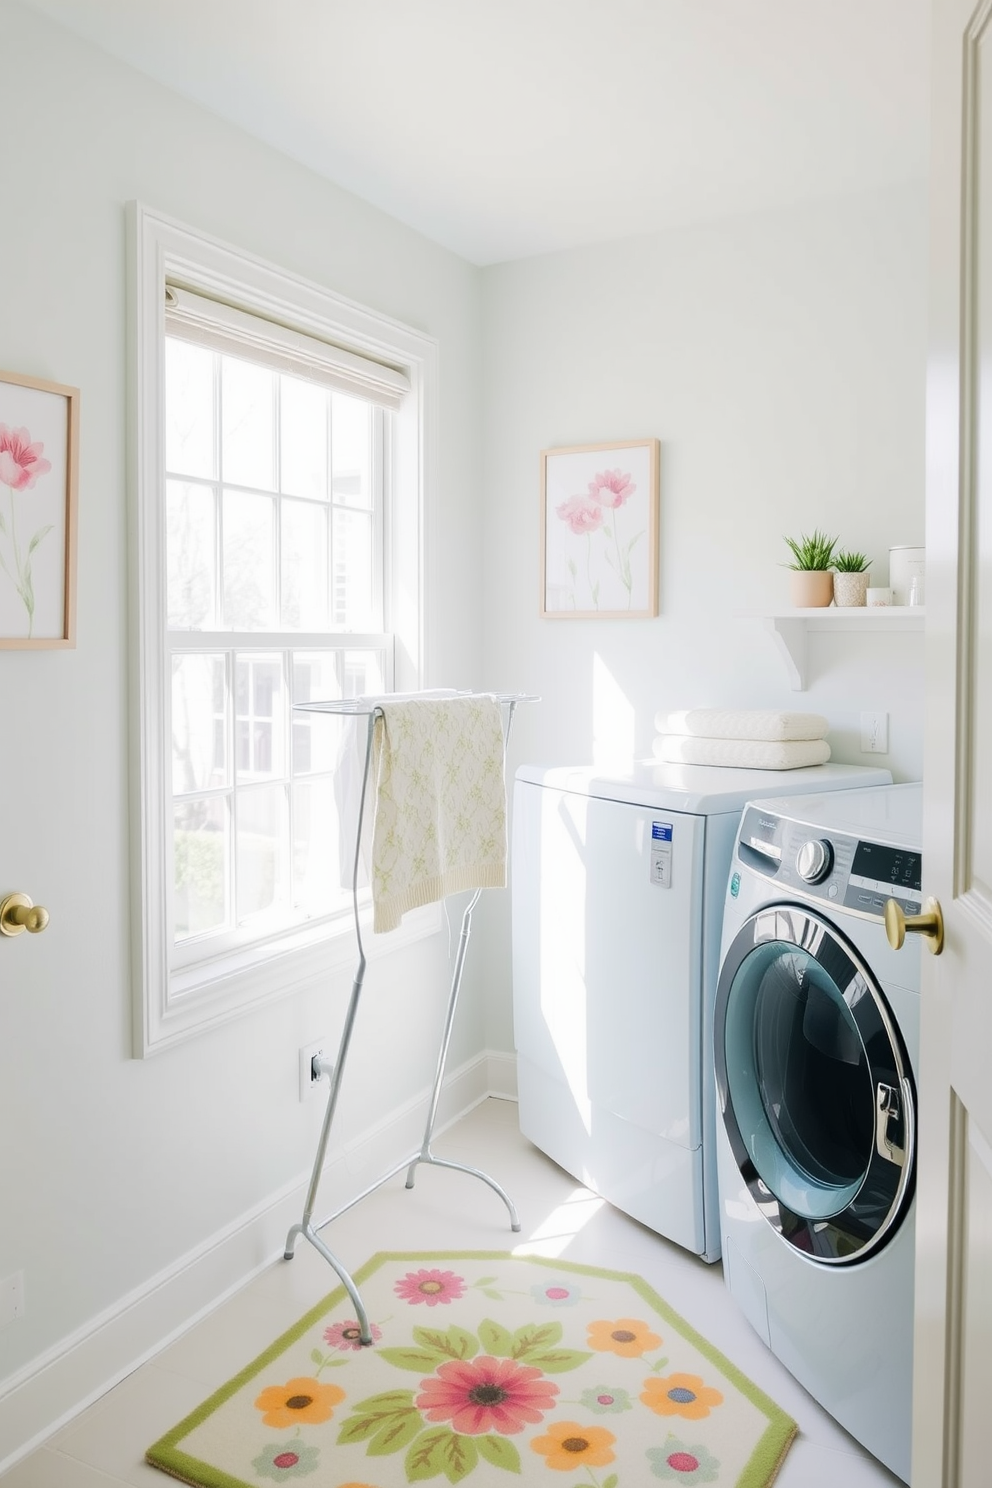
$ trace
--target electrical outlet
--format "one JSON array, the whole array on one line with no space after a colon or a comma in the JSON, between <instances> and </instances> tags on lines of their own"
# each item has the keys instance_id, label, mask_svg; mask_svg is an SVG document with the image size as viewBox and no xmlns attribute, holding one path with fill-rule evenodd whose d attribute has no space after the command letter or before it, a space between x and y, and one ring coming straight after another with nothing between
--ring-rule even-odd
<instances>
[{"instance_id":1,"label":"electrical outlet","mask_svg":"<svg viewBox=\"0 0 992 1488\"><path fill-rule=\"evenodd\" d=\"M4 1328L25 1313L24 1279L23 1272L18 1272L0 1281L0 1328Z\"/></svg>"},{"instance_id":2,"label":"electrical outlet","mask_svg":"<svg viewBox=\"0 0 992 1488\"><path fill-rule=\"evenodd\" d=\"M861 753L888 753L888 714L884 712L861 712Z\"/></svg>"},{"instance_id":3,"label":"electrical outlet","mask_svg":"<svg viewBox=\"0 0 992 1488\"><path fill-rule=\"evenodd\" d=\"M298 1053L299 1067L299 1098L301 1102L308 1100L317 1093L321 1085L321 1075L315 1071L314 1061L323 1056L326 1040L320 1040L300 1048Z\"/></svg>"}]
</instances>

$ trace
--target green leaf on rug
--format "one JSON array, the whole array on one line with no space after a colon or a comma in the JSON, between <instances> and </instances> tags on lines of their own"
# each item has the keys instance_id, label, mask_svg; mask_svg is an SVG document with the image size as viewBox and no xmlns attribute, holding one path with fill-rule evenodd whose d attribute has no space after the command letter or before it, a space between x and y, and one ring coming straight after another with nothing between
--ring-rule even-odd
<instances>
[{"instance_id":1,"label":"green leaf on rug","mask_svg":"<svg viewBox=\"0 0 992 1488\"><path fill-rule=\"evenodd\" d=\"M423 1481L444 1473L452 1484L457 1483L475 1468L478 1461L478 1450L472 1439L455 1433L446 1427L435 1427L421 1434L408 1450L405 1462L409 1482Z\"/></svg>"},{"instance_id":2,"label":"green leaf on rug","mask_svg":"<svg viewBox=\"0 0 992 1488\"><path fill-rule=\"evenodd\" d=\"M603 1482L602 1488L616 1488L619 1481L618 1475L614 1473L609 1475Z\"/></svg>"},{"instance_id":3,"label":"green leaf on rug","mask_svg":"<svg viewBox=\"0 0 992 1488\"><path fill-rule=\"evenodd\" d=\"M533 1353L546 1351L559 1342L564 1332L561 1323L549 1323L542 1325L526 1325L515 1331L512 1337L513 1346L512 1357L519 1359L529 1359Z\"/></svg>"},{"instance_id":4,"label":"green leaf on rug","mask_svg":"<svg viewBox=\"0 0 992 1488\"><path fill-rule=\"evenodd\" d=\"M406 1412L397 1412L370 1441L366 1451L368 1455L385 1455L399 1451L408 1446L423 1428L423 1421L419 1412L414 1409Z\"/></svg>"},{"instance_id":5,"label":"green leaf on rug","mask_svg":"<svg viewBox=\"0 0 992 1488\"><path fill-rule=\"evenodd\" d=\"M488 1354L494 1357L512 1357L514 1340L509 1330L492 1320L486 1319L479 1324L479 1338L481 1346Z\"/></svg>"},{"instance_id":6,"label":"green leaf on rug","mask_svg":"<svg viewBox=\"0 0 992 1488\"><path fill-rule=\"evenodd\" d=\"M452 1357L450 1353L433 1349L417 1349L412 1346L378 1349L378 1356L396 1367L421 1373L434 1370L438 1364Z\"/></svg>"},{"instance_id":7,"label":"green leaf on rug","mask_svg":"<svg viewBox=\"0 0 992 1488\"><path fill-rule=\"evenodd\" d=\"M530 1352L526 1356L528 1364L542 1368L547 1373L565 1372L578 1368L592 1357L592 1353L588 1351L560 1349L538 1353Z\"/></svg>"},{"instance_id":8,"label":"green leaf on rug","mask_svg":"<svg viewBox=\"0 0 992 1488\"><path fill-rule=\"evenodd\" d=\"M392 1422L413 1417L419 1426L421 1418L413 1403L414 1391L384 1392L367 1398L352 1407L354 1414L342 1426L337 1439L339 1445L356 1443L376 1436L383 1432Z\"/></svg>"},{"instance_id":9,"label":"green leaf on rug","mask_svg":"<svg viewBox=\"0 0 992 1488\"><path fill-rule=\"evenodd\" d=\"M491 1464L504 1470L521 1473L520 1455L515 1445L502 1436L494 1435L486 1435L475 1439L479 1455Z\"/></svg>"},{"instance_id":10,"label":"green leaf on rug","mask_svg":"<svg viewBox=\"0 0 992 1488\"><path fill-rule=\"evenodd\" d=\"M456 1325L445 1331L423 1327L418 1327L413 1330L414 1339L425 1349L436 1352L440 1358L465 1359L475 1357L480 1350L476 1335Z\"/></svg>"}]
</instances>

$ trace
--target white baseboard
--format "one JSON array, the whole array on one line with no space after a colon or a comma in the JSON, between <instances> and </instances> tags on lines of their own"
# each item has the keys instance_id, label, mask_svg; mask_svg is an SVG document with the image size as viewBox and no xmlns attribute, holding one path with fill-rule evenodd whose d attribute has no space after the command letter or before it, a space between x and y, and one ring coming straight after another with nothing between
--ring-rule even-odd
<instances>
[{"instance_id":1,"label":"white baseboard","mask_svg":"<svg viewBox=\"0 0 992 1488\"><path fill-rule=\"evenodd\" d=\"M301 1217L309 1176L308 1172L224 1228L0 1383L0 1476L131 1372L175 1340L283 1254L287 1232ZM327 1186L345 1207L367 1191L376 1173L387 1173L421 1145L428 1095L427 1091L331 1154L323 1170ZM440 1132L488 1097L516 1099L515 1056L488 1050L453 1070L444 1081L435 1130Z\"/></svg>"}]
</instances>

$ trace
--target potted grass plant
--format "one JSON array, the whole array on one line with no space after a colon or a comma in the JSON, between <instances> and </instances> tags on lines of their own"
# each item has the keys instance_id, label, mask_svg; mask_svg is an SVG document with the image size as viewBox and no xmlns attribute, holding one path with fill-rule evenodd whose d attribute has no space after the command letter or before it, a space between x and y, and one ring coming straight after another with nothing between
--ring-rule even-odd
<instances>
[{"instance_id":1,"label":"potted grass plant","mask_svg":"<svg viewBox=\"0 0 992 1488\"><path fill-rule=\"evenodd\" d=\"M786 536L784 540L792 553L794 561L786 565L790 570L790 591L792 602L797 608L816 608L829 606L832 600L834 575L831 571L837 539L831 539L817 529L813 533L796 539Z\"/></svg>"},{"instance_id":2,"label":"potted grass plant","mask_svg":"<svg viewBox=\"0 0 992 1488\"><path fill-rule=\"evenodd\" d=\"M870 563L866 555L856 551L840 550L835 554L833 562L835 570L833 584L834 599L838 606L849 607L865 606L867 589L870 581Z\"/></svg>"}]
</instances>

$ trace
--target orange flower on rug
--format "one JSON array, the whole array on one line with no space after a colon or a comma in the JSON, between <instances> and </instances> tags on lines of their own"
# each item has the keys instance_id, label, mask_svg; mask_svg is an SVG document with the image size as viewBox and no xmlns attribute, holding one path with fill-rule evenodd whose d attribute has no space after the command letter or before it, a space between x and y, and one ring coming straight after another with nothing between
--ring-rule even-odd
<instances>
[{"instance_id":1,"label":"orange flower on rug","mask_svg":"<svg viewBox=\"0 0 992 1488\"><path fill-rule=\"evenodd\" d=\"M796 1431L794 1423L637 1276L537 1257L472 1252L434 1255L383 1252L354 1274L372 1323L372 1345L363 1348L344 1288L337 1289L147 1452L148 1461L196 1488L266 1488L273 1483L305 1481L312 1488L401 1488L435 1479L472 1488L509 1488L514 1480L573 1488L578 1474L589 1488L645 1488L650 1483L768 1488Z\"/></svg>"}]
</instances>

